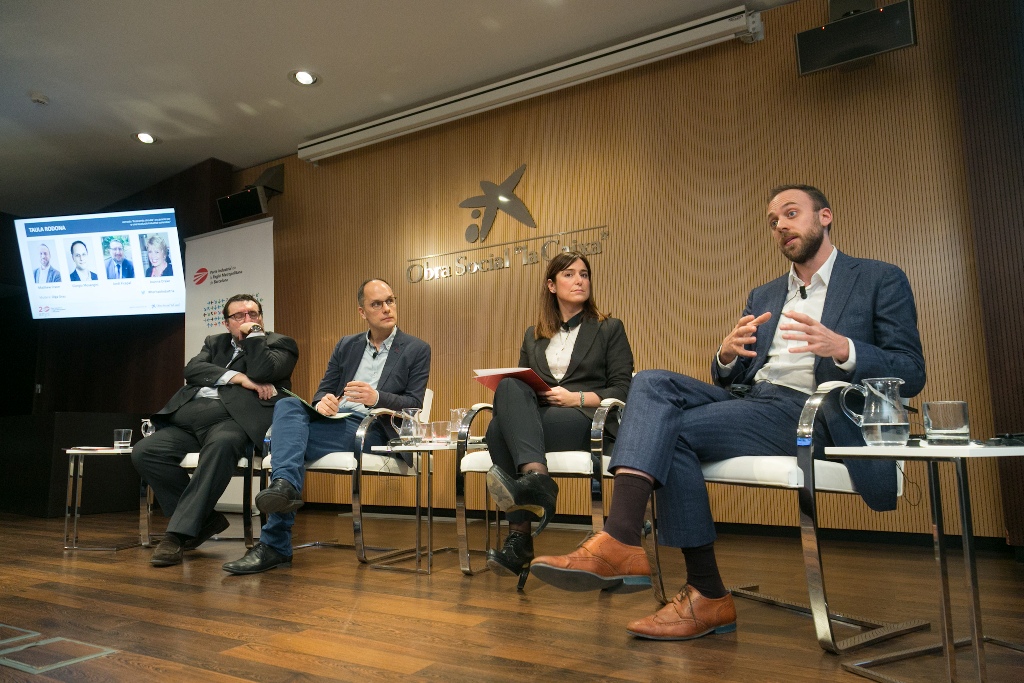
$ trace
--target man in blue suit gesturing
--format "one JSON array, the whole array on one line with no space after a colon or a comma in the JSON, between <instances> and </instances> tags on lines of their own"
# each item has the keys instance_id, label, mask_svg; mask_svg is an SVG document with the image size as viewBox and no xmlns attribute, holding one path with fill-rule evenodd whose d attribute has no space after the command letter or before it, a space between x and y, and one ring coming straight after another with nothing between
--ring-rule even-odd
<instances>
[{"instance_id":1,"label":"man in blue suit gesturing","mask_svg":"<svg viewBox=\"0 0 1024 683\"><path fill-rule=\"evenodd\" d=\"M832 211L822 191L807 185L786 185L771 191L766 220L780 251L791 263L789 273L751 291L741 318L724 339L711 365L713 385L669 371L643 371L634 378L609 469L615 473L615 490L606 528L568 556L536 558L531 566L534 576L567 590L611 589L634 590L650 586L650 568L639 541L646 502L657 484L660 541L681 548L687 563L687 583L671 602L655 614L629 623L626 631L637 637L665 640L683 640L735 630L736 610L719 574L714 552L715 531L700 462L758 453L796 456L796 425L806 399L820 383L835 380L855 382L874 377L901 377L905 396L914 396L924 387L925 370L912 291L902 270L888 263L845 256L831 244ZM847 462L854 485L869 506L878 511L896 508L896 477L894 461ZM859 430L827 401L823 408L827 439L842 445L864 445Z\"/></svg>"}]
</instances>

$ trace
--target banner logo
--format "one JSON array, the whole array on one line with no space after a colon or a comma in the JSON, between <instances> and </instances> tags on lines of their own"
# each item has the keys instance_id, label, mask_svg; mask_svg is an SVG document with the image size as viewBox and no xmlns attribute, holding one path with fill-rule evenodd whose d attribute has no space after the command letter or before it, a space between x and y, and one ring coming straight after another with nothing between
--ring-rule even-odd
<instances>
[{"instance_id":1,"label":"banner logo","mask_svg":"<svg viewBox=\"0 0 1024 683\"><path fill-rule=\"evenodd\" d=\"M526 226L535 229L537 226L524 202L513 193L525 171L527 166L523 164L499 185L488 181L479 181L484 194L469 198L458 204L463 208L473 208L471 216L474 220L483 217L479 224L473 223L466 228L465 235L466 241L471 243L478 242L483 243L490 232L498 212L501 211ZM481 214L480 208L485 209Z\"/></svg>"},{"instance_id":2,"label":"banner logo","mask_svg":"<svg viewBox=\"0 0 1024 683\"><path fill-rule=\"evenodd\" d=\"M194 274L193 279L195 285L199 285L206 281L209 275L208 269L204 267L200 267Z\"/></svg>"}]
</instances>

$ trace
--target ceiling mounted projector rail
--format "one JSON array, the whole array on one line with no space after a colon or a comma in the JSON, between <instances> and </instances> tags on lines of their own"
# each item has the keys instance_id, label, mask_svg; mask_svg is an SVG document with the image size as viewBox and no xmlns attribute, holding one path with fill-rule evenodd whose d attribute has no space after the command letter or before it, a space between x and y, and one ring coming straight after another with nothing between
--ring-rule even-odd
<instances>
[{"instance_id":1,"label":"ceiling mounted projector rail","mask_svg":"<svg viewBox=\"0 0 1024 683\"><path fill-rule=\"evenodd\" d=\"M748 12L744 6L738 7L508 79L424 105L345 129L299 145L298 156L302 160L315 161L390 139L592 80L717 43L739 38L745 42L753 42L764 38L759 12Z\"/></svg>"}]
</instances>

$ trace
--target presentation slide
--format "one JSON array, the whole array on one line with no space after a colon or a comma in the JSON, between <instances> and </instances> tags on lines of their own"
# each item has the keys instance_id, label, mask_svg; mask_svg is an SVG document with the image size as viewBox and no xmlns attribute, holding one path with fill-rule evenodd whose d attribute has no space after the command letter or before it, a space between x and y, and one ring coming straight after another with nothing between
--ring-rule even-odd
<instances>
[{"instance_id":1,"label":"presentation slide","mask_svg":"<svg viewBox=\"0 0 1024 683\"><path fill-rule=\"evenodd\" d=\"M185 313L185 289L182 270L182 260L174 211L169 209L64 216L14 220L33 317L37 319L177 313Z\"/></svg>"}]
</instances>

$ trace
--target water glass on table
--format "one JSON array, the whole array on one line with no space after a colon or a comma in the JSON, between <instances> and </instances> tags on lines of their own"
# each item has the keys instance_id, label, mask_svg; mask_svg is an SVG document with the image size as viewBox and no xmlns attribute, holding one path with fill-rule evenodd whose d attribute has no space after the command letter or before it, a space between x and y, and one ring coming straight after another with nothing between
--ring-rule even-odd
<instances>
[{"instance_id":1,"label":"water glass on table","mask_svg":"<svg viewBox=\"0 0 1024 683\"><path fill-rule=\"evenodd\" d=\"M450 410L449 435L450 442L455 442L458 437L458 433L461 423L468 411L466 408L454 408Z\"/></svg>"},{"instance_id":2,"label":"water glass on table","mask_svg":"<svg viewBox=\"0 0 1024 683\"><path fill-rule=\"evenodd\" d=\"M924 403L923 410L925 429L928 443L932 445L967 445L970 441L970 434L967 402L959 401L937 401Z\"/></svg>"},{"instance_id":3,"label":"water glass on table","mask_svg":"<svg viewBox=\"0 0 1024 683\"><path fill-rule=\"evenodd\" d=\"M449 421L433 421L430 426L431 430L430 439L435 442L443 443L449 440Z\"/></svg>"},{"instance_id":4,"label":"water glass on table","mask_svg":"<svg viewBox=\"0 0 1024 683\"><path fill-rule=\"evenodd\" d=\"M130 448L132 429L115 429L113 438L114 444L113 443L114 448Z\"/></svg>"}]
</instances>

